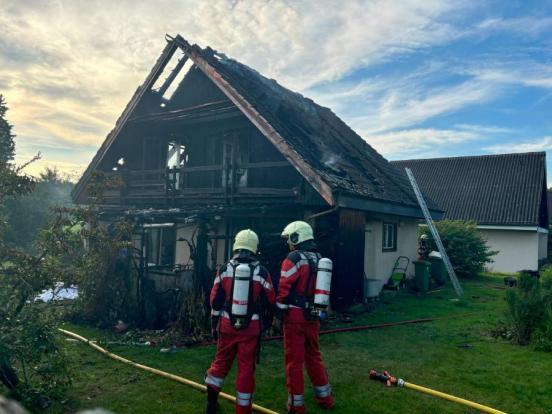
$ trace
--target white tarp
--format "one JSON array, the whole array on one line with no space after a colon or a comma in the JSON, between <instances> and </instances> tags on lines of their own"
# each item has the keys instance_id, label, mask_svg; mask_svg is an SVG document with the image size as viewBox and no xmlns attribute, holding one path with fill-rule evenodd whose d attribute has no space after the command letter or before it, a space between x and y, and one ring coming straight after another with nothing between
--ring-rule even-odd
<instances>
[{"instance_id":1,"label":"white tarp","mask_svg":"<svg viewBox=\"0 0 552 414\"><path fill-rule=\"evenodd\" d=\"M35 302L36 301L48 302L52 300L75 300L78 296L78 289L76 286L72 285L66 288L62 282L57 282L54 289L49 289L45 290L35 298Z\"/></svg>"}]
</instances>

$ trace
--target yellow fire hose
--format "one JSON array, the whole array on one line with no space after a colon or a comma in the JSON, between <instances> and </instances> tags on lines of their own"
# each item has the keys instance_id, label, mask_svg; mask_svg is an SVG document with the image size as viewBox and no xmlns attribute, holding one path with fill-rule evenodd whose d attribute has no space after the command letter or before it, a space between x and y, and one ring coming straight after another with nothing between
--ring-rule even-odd
<instances>
[{"instance_id":1,"label":"yellow fire hose","mask_svg":"<svg viewBox=\"0 0 552 414\"><path fill-rule=\"evenodd\" d=\"M393 385L411 389L433 396L473 408L485 413L496 414L508 414L504 412L487 406L464 399L441 392L414 384L407 382L400 378L396 378L392 376L386 371L380 373L374 370L370 370L370 378L384 383L389 386Z\"/></svg>"},{"instance_id":2,"label":"yellow fire hose","mask_svg":"<svg viewBox=\"0 0 552 414\"><path fill-rule=\"evenodd\" d=\"M137 368L176 382L187 385L199 391L206 392L206 386L179 376L172 374L147 366L134 362L112 353L92 342L86 338L70 331L59 328L59 331L72 338L78 340L87 344L99 352L113 359ZM253 404L252 407L254 412L265 414L279 414L274 411L267 409L256 404ZM218 395L224 399L235 403L236 399L234 396L222 392Z\"/></svg>"},{"instance_id":3,"label":"yellow fire hose","mask_svg":"<svg viewBox=\"0 0 552 414\"><path fill-rule=\"evenodd\" d=\"M505 412L477 403L464 399L441 392L404 381L403 387L408 388L430 395L438 397L450 401L470 407L478 410L482 412L494 414L506 414Z\"/></svg>"}]
</instances>

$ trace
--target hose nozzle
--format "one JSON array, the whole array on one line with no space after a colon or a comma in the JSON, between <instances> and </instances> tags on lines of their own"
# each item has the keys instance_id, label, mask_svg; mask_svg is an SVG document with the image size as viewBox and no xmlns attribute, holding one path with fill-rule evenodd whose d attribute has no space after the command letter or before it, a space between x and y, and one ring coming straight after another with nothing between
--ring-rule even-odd
<instances>
[{"instance_id":1,"label":"hose nozzle","mask_svg":"<svg viewBox=\"0 0 552 414\"><path fill-rule=\"evenodd\" d=\"M388 386L402 386L404 385L404 381L400 378L398 379L392 376L387 372L389 371L383 371L382 373L378 372L374 369L372 369L369 374L370 378L374 380L379 381L387 385Z\"/></svg>"}]
</instances>

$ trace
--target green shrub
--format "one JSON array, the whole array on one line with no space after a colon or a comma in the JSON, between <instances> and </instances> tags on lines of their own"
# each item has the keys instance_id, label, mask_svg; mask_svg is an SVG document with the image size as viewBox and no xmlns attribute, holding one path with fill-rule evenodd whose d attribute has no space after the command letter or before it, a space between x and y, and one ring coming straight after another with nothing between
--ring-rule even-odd
<instances>
[{"instance_id":1,"label":"green shrub","mask_svg":"<svg viewBox=\"0 0 552 414\"><path fill-rule=\"evenodd\" d=\"M492 263L492 258L497 252L490 250L484 238L478 230L475 222L471 221L456 221L444 220L436 223L439 234L447 253L456 273L460 277L467 277L474 276L483 271L486 263ZM430 246L433 251L438 249L428 227L421 228L421 234L427 234L429 238Z\"/></svg>"},{"instance_id":2,"label":"green shrub","mask_svg":"<svg viewBox=\"0 0 552 414\"><path fill-rule=\"evenodd\" d=\"M552 279L551 270L545 270L539 279L526 272L520 272L518 280L518 284L517 288L508 290L506 294L507 306L507 316L512 334L512 339L522 345L527 345L533 342L538 349L547 350L552 351Z\"/></svg>"}]
</instances>

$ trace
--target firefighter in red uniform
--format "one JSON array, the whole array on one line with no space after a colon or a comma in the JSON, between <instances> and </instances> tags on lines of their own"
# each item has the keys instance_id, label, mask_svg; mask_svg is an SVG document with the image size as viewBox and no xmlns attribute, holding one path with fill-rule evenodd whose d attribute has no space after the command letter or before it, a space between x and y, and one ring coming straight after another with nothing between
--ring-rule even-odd
<instances>
[{"instance_id":1,"label":"firefighter in red uniform","mask_svg":"<svg viewBox=\"0 0 552 414\"><path fill-rule=\"evenodd\" d=\"M206 414L212 414L216 412L217 399L225 378L230 370L234 360L237 356L238 363L236 385L236 404L235 413L240 414L248 414L252 412L252 402L255 385L254 371L260 344L261 327L266 330L269 326L261 326L263 310L270 312L275 301L275 295L269 272L257 260L258 237L252 230L242 230L235 236L232 259L220 269L215 279L210 298L212 316L213 336L218 339L216 356L206 374L205 381L207 388L207 401Z\"/></svg>"},{"instance_id":2,"label":"firefighter in red uniform","mask_svg":"<svg viewBox=\"0 0 552 414\"><path fill-rule=\"evenodd\" d=\"M313 315L311 306L313 302L317 264L321 257L314 241L312 228L307 222L297 221L289 224L282 233L282 237L286 238L290 252L282 264L276 306L283 315L286 383L288 391L288 413L301 414L305 412L304 393L303 366L305 366L313 386L317 404L324 408L331 409L334 404L331 388L319 348L319 337L320 325L319 318Z\"/></svg>"}]
</instances>

